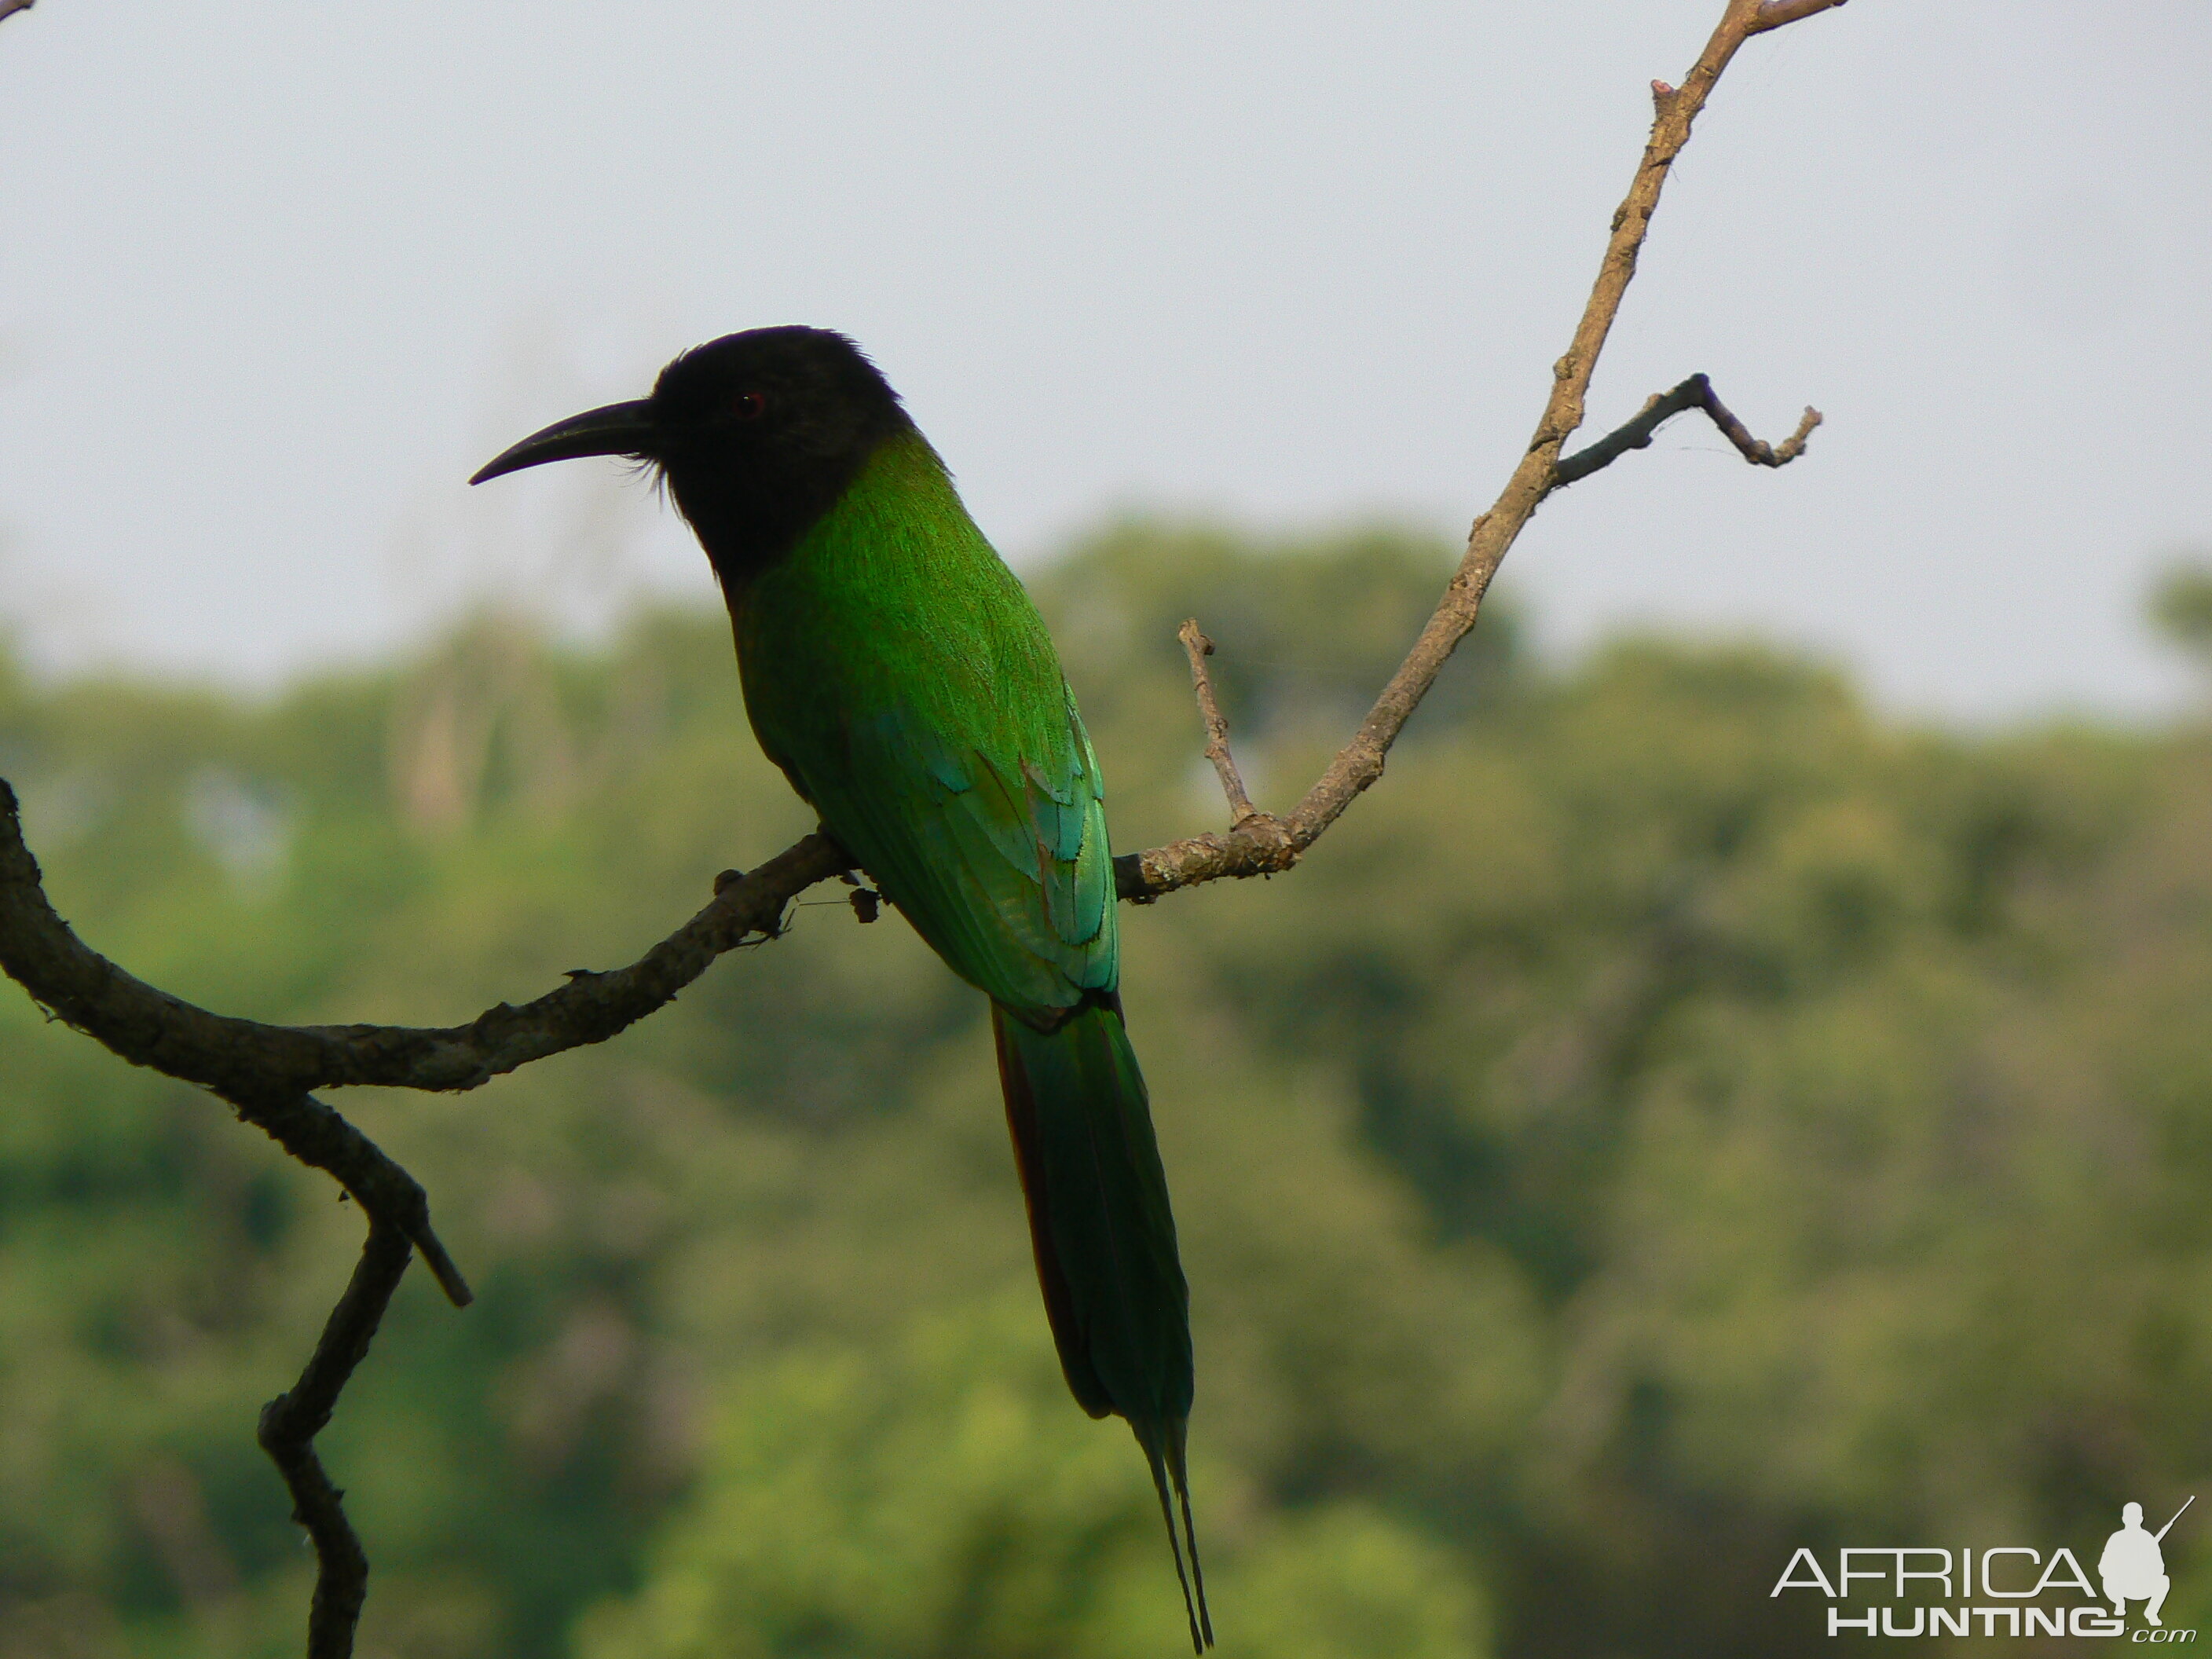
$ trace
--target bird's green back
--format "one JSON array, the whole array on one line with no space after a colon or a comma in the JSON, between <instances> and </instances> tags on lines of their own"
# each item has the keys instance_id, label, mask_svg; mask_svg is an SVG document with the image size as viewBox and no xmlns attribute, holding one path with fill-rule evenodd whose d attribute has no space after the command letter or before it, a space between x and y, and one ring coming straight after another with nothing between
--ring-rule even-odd
<instances>
[{"instance_id":1,"label":"bird's green back","mask_svg":"<svg viewBox=\"0 0 2212 1659\"><path fill-rule=\"evenodd\" d=\"M838 501L787 556L745 580L729 594L749 714L763 746L882 890L954 969L1027 1022L1048 1025L1090 992L1112 993L1118 979L1113 881L1097 767L1047 631L1030 597L969 517L939 459L917 433L884 442Z\"/></svg>"}]
</instances>

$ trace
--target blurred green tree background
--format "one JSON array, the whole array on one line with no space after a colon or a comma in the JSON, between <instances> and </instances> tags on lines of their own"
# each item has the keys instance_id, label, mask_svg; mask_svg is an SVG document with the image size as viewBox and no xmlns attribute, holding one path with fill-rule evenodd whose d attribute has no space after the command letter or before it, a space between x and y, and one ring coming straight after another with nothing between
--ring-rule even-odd
<instances>
[{"instance_id":1,"label":"blurred green tree background","mask_svg":"<svg viewBox=\"0 0 2212 1659\"><path fill-rule=\"evenodd\" d=\"M1486 619L1394 755L1389 775L1288 878L1217 885L1124 914L1127 995L1184 1229L1201 1373L1192 1446L1224 1659L1682 1658L1820 1650L1817 1609L1767 1593L1798 1545L2065 1541L2087 1559L2130 1498L2162 1512L2212 1480L2212 728L2067 726L1960 736L1872 713L1838 671L1765 647L1628 638L1563 668L1518 651L1510 609ZM1134 1444L1066 1399L1035 1293L980 1002L893 920L866 929L825 889L781 941L728 957L673 1007L624 1036L457 1097L340 1097L421 1178L482 1299L458 1316L416 1274L323 1443L375 1562L361 1651L380 1659L641 1659L1174 1655L1184 1638L1170 1565ZM0 672L0 751L58 904L94 945L175 993L262 1019L446 1022L633 956L702 901L715 871L757 862L811 825L749 740L720 619L655 613L588 652L487 618L402 668L319 679L264 704L109 680L43 688ZM252 1431L259 1403L289 1383L352 1263L357 1218L205 1096L122 1065L13 994L0 998L0 1659L213 1659L296 1652L311 1565ZM1105 529L1036 580L1104 761L1122 850L1219 823L1174 628L1203 620L1256 795L1285 806L1356 717L1428 609L1450 550L1389 529L1279 542L1133 520ZM2185 1527L2168 1540L2175 1625L2212 1616L2212 1556ZM2212 638L2212 581L2179 574L2155 607L2185 647Z\"/></svg>"}]
</instances>

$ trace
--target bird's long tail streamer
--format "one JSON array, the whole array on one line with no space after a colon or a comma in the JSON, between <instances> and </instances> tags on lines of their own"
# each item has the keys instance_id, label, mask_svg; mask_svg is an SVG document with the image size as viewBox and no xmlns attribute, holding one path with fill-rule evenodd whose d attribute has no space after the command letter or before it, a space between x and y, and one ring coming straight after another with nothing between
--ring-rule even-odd
<instances>
[{"instance_id":1,"label":"bird's long tail streamer","mask_svg":"<svg viewBox=\"0 0 2212 1659\"><path fill-rule=\"evenodd\" d=\"M994 1006L994 1028L1009 1123L1025 1198L1040 1284L1066 1378L1078 1401L1094 1417L1115 1413L1128 1419L1150 1466L1183 1592L1194 1647L1201 1655L1213 1639L1197 1554L1186 1469L1185 1437L1193 1389L1188 1297L1146 1090L1115 999L1102 995L1047 1032Z\"/></svg>"},{"instance_id":2,"label":"bird's long tail streamer","mask_svg":"<svg viewBox=\"0 0 2212 1659\"><path fill-rule=\"evenodd\" d=\"M1183 1448L1182 1425L1162 1425L1167 1431L1164 1447L1133 1422L1140 1447L1145 1450L1182 1591L1194 1652L1202 1656L1214 1643L1193 1523ZM1176 1507L1170 1502L1170 1486L1181 1514L1182 1529L1178 1537Z\"/></svg>"}]
</instances>

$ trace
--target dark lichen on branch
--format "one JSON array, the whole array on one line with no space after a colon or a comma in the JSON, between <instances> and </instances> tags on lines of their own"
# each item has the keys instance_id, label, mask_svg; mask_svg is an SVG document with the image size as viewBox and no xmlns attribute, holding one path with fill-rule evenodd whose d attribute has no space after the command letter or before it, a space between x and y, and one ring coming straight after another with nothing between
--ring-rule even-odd
<instances>
[{"instance_id":1,"label":"dark lichen on branch","mask_svg":"<svg viewBox=\"0 0 2212 1659\"><path fill-rule=\"evenodd\" d=\"M1702 410L1747 462L1778 469L1802 455L1811 432L1823 422L1821 413L1808 405L1791 436L1777 447L1756 439L1713 392L1708 376L1695 374L1666 392L1652 395L1638 415L1597 442L1556 463L1553 487L1565 487L1605 467L1630 450L1649 447L1659 427L1675 416L1693 409Z\"/></svg>"}]
</instances>

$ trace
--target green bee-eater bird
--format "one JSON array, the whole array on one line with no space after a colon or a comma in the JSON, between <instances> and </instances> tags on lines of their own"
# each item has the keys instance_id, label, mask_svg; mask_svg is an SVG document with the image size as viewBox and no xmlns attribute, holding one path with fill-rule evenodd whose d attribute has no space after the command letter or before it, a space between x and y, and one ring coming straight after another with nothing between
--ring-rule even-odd
<instances>
[{"instance_id":1,"label":"green bee-eater bird","mask_svg":"<svg viewBox=\"0 0 2212 1659\"><path fill-rule=\"evenodd\" d=\"M1097 763L1051 641L1031 599L967 514L945 465L875 367L841 334L781 326L731 335L681 355L661 371L650 398L597 409L548 427L498 456L471 483L560 459L621 454L657 468L718 574L732 619L746 708L759 743L835 837L952 970L988 994L1003 1091L1044 1301L1068 1386L1087 1413L1124 1416L1149 1461L1199 1651L1212 1642L1191 1522L1184 1446L1194 1383L1186 1285L1143 1079L1126 1034L1120 999L1115 886Z\"/></svg>"}]
</instances>

